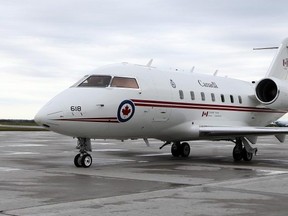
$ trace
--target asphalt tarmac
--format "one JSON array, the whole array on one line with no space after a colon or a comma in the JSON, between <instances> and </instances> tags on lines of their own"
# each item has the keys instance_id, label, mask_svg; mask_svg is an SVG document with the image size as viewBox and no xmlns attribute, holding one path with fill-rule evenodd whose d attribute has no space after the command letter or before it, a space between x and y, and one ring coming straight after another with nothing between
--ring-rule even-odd
<instances>
[{"instance_id":1,"label":"asphalt tarmac","mask_svg":"<svg viewBox=\"0 0 288 216\"><path fill-rule=\"evenodd\" d=\"M0 132L0 215L113 215L117 216L168 215L198 215L204 216L211 215L215 216L234 215L288 215L288 142L280 143L273 137L258 138L258 155L250 162L234 162L232 156L233 144L228 142L210 142L202 141L190 142L191 153L189 158L173 158L170 153L170 145L161 150L158 148L164 143L156 140L151 140L151 147L147 147L143 140L129 141L124 142L111 140L92 141L93 153L93 165L89 168L76 168L73 163L74 157L77 153L75 139L50 132Z\"/></svg>"}]
</instances>

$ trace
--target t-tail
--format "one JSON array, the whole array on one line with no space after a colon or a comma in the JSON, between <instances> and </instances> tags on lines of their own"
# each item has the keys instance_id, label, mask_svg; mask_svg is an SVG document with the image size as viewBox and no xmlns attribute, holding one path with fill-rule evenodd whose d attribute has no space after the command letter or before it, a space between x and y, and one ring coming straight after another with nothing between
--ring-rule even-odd
<instances>
[{"instance_id":1,"label":"t-tail","mask_svg":"<svg viewBox=\"0 0 288 216\"><path fill-rule=\"evenodd\" d=\"M287 77L288 79L288 38L285 38L279 47L277 53L274 58L267 73L265 77L257 83L255 90L255 95L258 101L263 105L268 108L288 111L288 82Z\"/></svg>"},{"instance_id":2,"label":"t-tail","mask_svg":"<svg viewBox=\"0 0 288 216\"><path fill-rule=\"evenodd\" d=\"M287 80L288 78L288 38L287 38L285 39L284 39L280 46L279 45L278 51L274 58L266 75L266 77L273 77L282 80Z\"/></svg>"}]
</instances>

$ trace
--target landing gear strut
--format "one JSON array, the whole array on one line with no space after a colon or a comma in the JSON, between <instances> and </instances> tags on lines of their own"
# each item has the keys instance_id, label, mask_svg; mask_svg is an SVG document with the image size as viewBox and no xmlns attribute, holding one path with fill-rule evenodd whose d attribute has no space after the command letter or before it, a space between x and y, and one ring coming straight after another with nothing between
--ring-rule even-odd
<instances>
[{"instance_id":1,"label":"landing gear strut","mask_svg":"<svg viewBox=\"0 0 288 216\"><path fill-rule=\"evenodd\" d=\"M243 157L242 155L243 149L243 147L242 140L238 138L236 140L235 147L233 149L233 155L234 161L241 161Z\"/></svg>"},{"instance_id":2,"label":"landing gear strut","mask_svg":"<svg viewBox=\"0 0 288 216\"><path fill-rule=\"evenodd\" d=\"M256 155L257 151L257 148L252 148L249 143L246 139L247 138L240 139L242 138L236 138L235 147L233 149L233 155L234 161L241 161L243 159L245 161L251 161L253 157L253 153L254 154ZM244 148L243 146L244 143Z\"/></svg>"},{"instance_id":3,"label":"landing gear strut","mask_svg":"<svg viewBox=\"0 0 288 216\"><path fill-rule=\"evenodd\" d=\"M89 138L79 138L78 136L77 140L78 139L77 147L75 148L79 148L79 152L81 152L75 156L74 160L74 164L76 167L80 167L87 168L91 166L92 164L92 159L91 155L86 152L91 151L92 151L91 144L91 142Z\"/></svg>"},{"instance_id":4,"label":"landing gear strut","mask_svg":"<svg viewBox=\"0 0 288 216\"><path fill-rule=\"evenodd\" d=\"M181 144L180 142L174 142L171 147L171 152L174 157L178 157L180 156L184 157L188 157L190 153L190 146L189 144L185 142Z\"/></svg>"}]
</instances>

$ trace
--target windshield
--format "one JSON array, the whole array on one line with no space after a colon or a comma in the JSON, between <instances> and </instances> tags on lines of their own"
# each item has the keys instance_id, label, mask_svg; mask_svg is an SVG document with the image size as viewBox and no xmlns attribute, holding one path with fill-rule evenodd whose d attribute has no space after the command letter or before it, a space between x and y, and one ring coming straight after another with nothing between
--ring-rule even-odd
<instances>
[{"instance_id":1,"label":"windshield","mask_svg":"<svg viewBox=\"0 0 288 216\"><path fill-rule=\"evenodd\" d=\"M137 82L135 78L119 77L114 77L111 83L111 87L126 88L133 88L138 89L139 87Z\"/></svg>"},{"instance_id":2,"label":"windshield","mask_svg":"<svg viewBox=\"0 0 288 216\"><path fill-rule=\"evenodd\" d=\"M108 87L110 83L111 79L111 76L97 75L92 75L90 76L80 84L79 83L78 87Z\"/></svg>"}]
</instances>

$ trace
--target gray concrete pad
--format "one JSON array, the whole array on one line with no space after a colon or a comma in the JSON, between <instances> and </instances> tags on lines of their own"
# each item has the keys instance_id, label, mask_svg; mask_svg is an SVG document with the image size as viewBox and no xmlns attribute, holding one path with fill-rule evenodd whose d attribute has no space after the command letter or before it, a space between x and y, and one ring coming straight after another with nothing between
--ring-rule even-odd
<instances>
[{"instance_id":1,"label":"gray concrete pad","mask_svg":"<svg viewBox=\"0 0 288 216\"><path fill-rule=\"evenodd\" d=\"M76 140L50 132L0 132L0 215L126 215L234 215L286 215L288 211L288 142L282 144L278 143L274 137L259 138L257 146L259 150L257 156L250 162L234 162L232 156L233 144L228 142L210 142L202 141L190 142L191 148L191 154L189 158L173 158L170 153L170 146L158 150L162 142L155 140L151 140L151 147L146 147L144 141L140 140L123 142L111 140L92 141L93 153L93 165L87 169L74 167L73 160L77 152L75 148Z\"/></svg>"}]
</instances>

